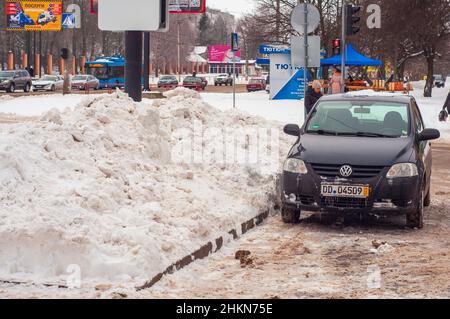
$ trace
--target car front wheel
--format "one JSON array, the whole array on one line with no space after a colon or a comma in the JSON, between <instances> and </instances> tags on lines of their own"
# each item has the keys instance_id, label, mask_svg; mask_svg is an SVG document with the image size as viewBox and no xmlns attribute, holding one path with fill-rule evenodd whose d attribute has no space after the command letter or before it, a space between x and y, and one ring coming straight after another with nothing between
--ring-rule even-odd
<instances>
[{"instance_id":1,"label":"car front wheel","mask_svg":"<svg viewBox=\"0 0 450 319\"><path fill-rule=\"evenodd\" d=\"M281 213L282 219L284 223L289 224L298 224L300 221L301 210L292 209L284 207L283 206Z\"/></svg>"},{"instance_id":2,"label":"car front wheel","mask_svg":"<svg viewBox=\"0 0 450 319\"><path fill-rule=\"evenodd\" d=\"M7 90L8 93L14 93L15 91L15 87L14 83L11 83L9 88Z\"/></svg>"},{"instance_id":3,"label":"car front wheel","mask_svg":"<svg viewBox=\"0 0 450 319\"><path fill-rule=\"evenodd\" d=\"M406 217L407 227L412 228L422 229L424 225L423 223L423 219L425 203L425 189L422 189L417 207L414 211L408 213Z\"/></svg>"}]
</instances>

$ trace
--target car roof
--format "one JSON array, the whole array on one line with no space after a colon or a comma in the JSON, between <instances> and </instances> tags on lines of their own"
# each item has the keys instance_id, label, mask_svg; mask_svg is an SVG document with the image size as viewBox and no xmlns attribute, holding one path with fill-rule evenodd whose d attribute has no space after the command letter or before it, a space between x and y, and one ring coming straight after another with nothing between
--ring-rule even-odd
<instances>
[{"instance_id":1,"label":"car roof","mask_svg":"<svg viewBox=\"0 0 450 319\"><path fill-rule=\"evenodd\" d=\"M363 100L383 102L387 102L406 103L406 104L410 103L413 98L412 96L403 94L387 93L380 93L373 91L365 90L367 91L353 92L343 94L325 95L321 98L321 101L343 101L356 100L354 101Z\"/></svg>"}]
</instances>

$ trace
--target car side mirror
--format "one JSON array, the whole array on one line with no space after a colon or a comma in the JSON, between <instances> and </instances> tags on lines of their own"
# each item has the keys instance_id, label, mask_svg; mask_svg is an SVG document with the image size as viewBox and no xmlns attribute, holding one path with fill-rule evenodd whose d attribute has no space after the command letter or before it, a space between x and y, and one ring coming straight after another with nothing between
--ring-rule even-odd
<instances>
[{"instance_id":1,"label":"car side mirror","mask_svg":"<svg viewBox=\"0 0 450 319\"><path fill-rule=\"evenodd\" d=\"M299 137L301 132L300 127L296 124L289 124L284 127L284 132L285 134L297 137Z\"/></svg>"},{"instance_id":2,"label":"car side mirror","mask_svg":"<svg viewBox=\"0 0 450 319\"><path fill-rule=\"evenodd\" d=\"M420 141L426 141L435 140L440 138L440 133L438 130L434 129L424 129L418 136Z\"/></svg>"}]
</instances>

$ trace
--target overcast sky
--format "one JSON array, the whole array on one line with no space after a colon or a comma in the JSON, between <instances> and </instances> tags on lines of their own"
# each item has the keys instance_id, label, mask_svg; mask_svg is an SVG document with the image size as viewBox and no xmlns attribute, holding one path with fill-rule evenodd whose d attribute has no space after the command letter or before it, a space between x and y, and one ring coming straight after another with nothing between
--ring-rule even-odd
<instances>
[{"instance_id":1,"label":"overcast sky","mask_svg":"<svg viewBox=\"0 0 450 319\"><path fill-rule=\"evenodd\" d=\"M208 7L219 9L223 11L227 11L233 14L237 17L239 17L244 14L250 12L254 7L254 0L206 0L206 3Z\"/></svg>"}]
</instances>

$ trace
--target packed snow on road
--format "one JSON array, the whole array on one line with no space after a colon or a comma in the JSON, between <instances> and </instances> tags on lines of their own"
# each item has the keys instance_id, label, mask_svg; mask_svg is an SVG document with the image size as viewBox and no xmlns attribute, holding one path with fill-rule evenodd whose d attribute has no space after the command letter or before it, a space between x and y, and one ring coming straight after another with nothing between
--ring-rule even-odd
<instances>
[{"instance_id":1,"label":"packed snow on road","mask_svg":"<svg viewBox=\"0 0 450 319\"><path fill-rule=\"evenodd\" d=\"M301 102L270 101L264 92L237 94L238 110L233 109L230 94L202 94L181 88L166 93L165 99L136 103L120 92L102 95L50 95L12 98L0 96L0 283L0 297L61 297L325 297L379 296L376 291L361 292L360 285L366 287L367 269L377 274L388 270L387 279L392 286L397 277L401 288L385 292L382 296L445 296L443 289L407 290L406 274L392 271L397 266L418 272L422 259L436 260L436 267L444 267L450 258L442 245L449 245L448 188L448 168L437 166L441 176L435 177L434 199L424 239L419 233L397 230L391 232L393 226L371 230L359 223L338 231L314 221L296 228L281 224L277 215L277 175L294 138L282 134L283 124L303 122L303 106ZM271 216L265 224L236 242L226 242L224 251L165 277L152 288L139 292L135 289L176 261L261 213L269 211ZM436 89L432 99L420 97L424 83L416 82L414 92L427 126L441 129L438 153L449 154L450 126L437 120L448 90ZM421 287L433 273L450 288L449 278L440 272L434 273L422 268ZM74 278L80 280L76 289L57 288L72 284ZM346 287L350 278L358 283ZM434 247L433 255L422 255ZM414 265L404 264L417 259Z\"/></svg>"}]
</instances>

